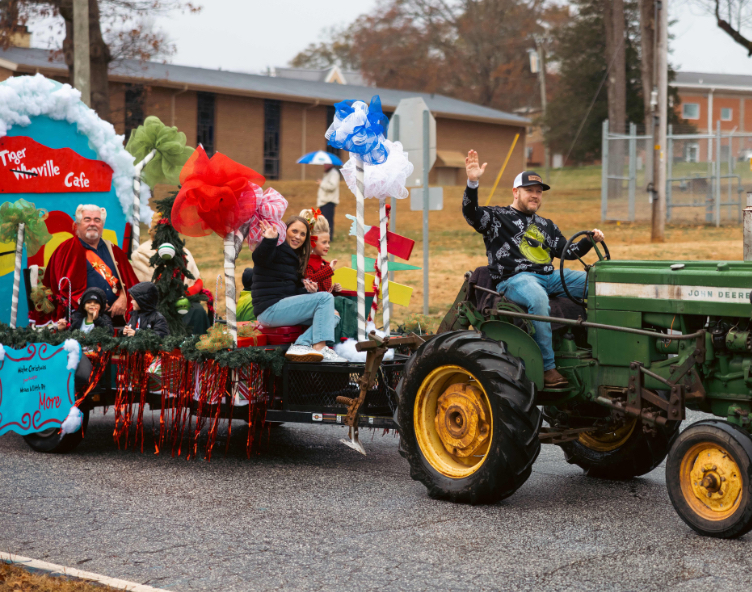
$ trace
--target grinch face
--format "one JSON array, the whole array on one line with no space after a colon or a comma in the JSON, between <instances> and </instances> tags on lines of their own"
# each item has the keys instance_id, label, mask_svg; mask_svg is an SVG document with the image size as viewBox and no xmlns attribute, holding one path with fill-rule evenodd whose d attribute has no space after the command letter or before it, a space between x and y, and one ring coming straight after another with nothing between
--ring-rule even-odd
<instances>
[{"instance_id":1,"label":"grinch face","mask_svg":"<svg viewBox=\"0 0 752 592\"><path fill-rule=\"evenodd\" d=\"M548 248L545 244L545 238L536 225L532 224L527 229L524 234L520 243L520 250L524 257L530 261L537 264L546 264L552 261Z\"/></svg>"}]
</instances>

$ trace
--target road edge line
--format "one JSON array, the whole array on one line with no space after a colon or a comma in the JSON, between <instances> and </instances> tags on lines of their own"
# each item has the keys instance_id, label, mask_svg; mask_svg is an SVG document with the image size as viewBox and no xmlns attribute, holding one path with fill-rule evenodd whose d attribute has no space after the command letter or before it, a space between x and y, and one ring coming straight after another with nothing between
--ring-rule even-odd
<instances>
[{"instance_id":1,"label":"road edge line","mask_svg":"<svg viewBox=\"0 0 752 592\"><path fill-rule=\"evenodd\" d=\"M8 563L17 564L28 567L32 569L48 572L52 575L60 575L73 577L79 579L92 581L106 585L112 588L127 590L133 592L171 592L164 589L155 588L150 586L127 581L80 570L60 565L50 563L10 553L0 552L0 560Z\"/></svg>"}]
</instances>

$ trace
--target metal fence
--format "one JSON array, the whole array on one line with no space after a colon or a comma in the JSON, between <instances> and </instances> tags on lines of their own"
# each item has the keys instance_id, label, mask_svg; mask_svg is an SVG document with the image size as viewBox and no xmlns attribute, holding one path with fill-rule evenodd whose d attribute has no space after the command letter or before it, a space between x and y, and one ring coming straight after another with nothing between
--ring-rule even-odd
<instances>
[{"instance_id":1,"label":"metal fence","mask_svg":"<svg viewBox=\"0 0 752 592\"><path fill-rule=\"evenodd\" d=\"M718 121L715 134L677 133L669 125L666 151L670 156L667 160L666 212L668 221L706 223L741 222L743 194L752 189L752 132L722 132ZM647 187L653 181L652 156L653 135L639 134L636 124L630 124L627 133L619 133L609 130L609 121L603 123L602 154L602 220L638 221L649 220L652 214L652 196Z\"/></svg>"}]
</instances>

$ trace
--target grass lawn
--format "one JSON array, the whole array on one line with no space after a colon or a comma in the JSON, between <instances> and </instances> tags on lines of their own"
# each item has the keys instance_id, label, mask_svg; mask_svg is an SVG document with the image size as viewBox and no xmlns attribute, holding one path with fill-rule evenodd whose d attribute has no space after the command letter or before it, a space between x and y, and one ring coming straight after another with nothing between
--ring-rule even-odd
<instances>
[{"instance_id":1,"label":"grass lawn","mask_svg":"<svg viewBox=\"0 0 752 592\"><path fill-rule=\"evenodd\" d=\"M52 576L41 573L30 572L22 566L0 562L0 592L113 592L117 589L95 583L72 579L60 576Z\"/></svg>"},{"instance_id":2,"label":"grass lawn","mask_svg":"<svg viewBox=\"0 0 752 592\"><path fill-rule=\"evenodd\" d=\"M613 259L668 260L740 260L742 256L742 227L736 223L718 228L696 224L671 224L666 226L666 242L657 244L650 242L650 225L646 222L625 223L600 221L600 194L601 170L599 165L552 171L551 178L552 191L546 193L540 214L553 220L567 237L578 231L599 227L604 231ZM446 313L462 284L464 273L488 262L481 236L468 226L461 214L462 187L444 187L444 210L429 213L430 236L429 246L430 315L439 320ZM336 210L335 237L329 257L339 259L339 265L350 266L350 257L356 250L355 238L348 235L350 224L344 214L355 214L355 198L342 182L340 193L340 204ZM188 238L187 245L195 257L206 286L214 292L216 275L222 272L222 239L212 236L200 239ZM409 200L398 202L396 216L397 232L417 241L409 263L423 267L422 212L409 212ZM317 185L312 181L278 181L269 183L289 200L288 216L296 213L315 204ZM394 306L394 316L398 322L409 313L421 313L423 300L422 271L403 271L395 273L395 281L415 288L409 308ZM236 272L238 291L243 269L252 265L251 254L246 247L239 256ZM366 200L366 224L378 224L378 203L374 200ZM511 189L498 187L493 199L495 205L511 204ZM481 185L480 200L483 205L489 195L492 179ZM376 248L366 246L366 256L375 256ZM219 312L223 315L224 303L219 298Z\"/></svg>"}]
</instances>

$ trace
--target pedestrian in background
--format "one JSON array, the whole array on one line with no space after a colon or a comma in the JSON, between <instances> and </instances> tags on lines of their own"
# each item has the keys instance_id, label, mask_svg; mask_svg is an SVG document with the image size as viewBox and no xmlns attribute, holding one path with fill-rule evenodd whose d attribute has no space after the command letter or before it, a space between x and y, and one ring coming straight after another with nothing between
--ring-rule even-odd
<instances>
[{"instance_id":1,"label":"pedestrian in background","mask_svg":"<svg viewBox=\"0 0 752 592\"><path fill-rule=\"evenodd\" d=\"M323 178L317 181L319 187L316 206L329 223L330 233L330 240L334 240L334 223L335 209L339 202L339 194L340 174L336 167L327 163L324 167L325 172Z\"/></svg>"}]
</instances>

